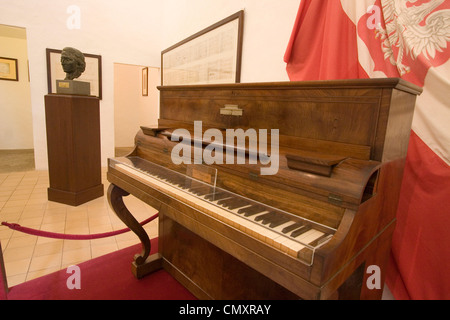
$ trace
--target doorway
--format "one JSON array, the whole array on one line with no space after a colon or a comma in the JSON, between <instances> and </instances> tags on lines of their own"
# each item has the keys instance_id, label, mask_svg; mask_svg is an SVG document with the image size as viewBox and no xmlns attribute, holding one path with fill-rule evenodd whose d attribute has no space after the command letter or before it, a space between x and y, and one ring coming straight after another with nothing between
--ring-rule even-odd
<instances>
[{"instance_id":1,"label":"doorway","mask_svg":"<svg viewBox=\"0 0 450 320\"><path fill-rule=\"evenodd\" d=\"M128 153L133 149L135 136L141 126L157 125L159 114L159 94L157 88L160 82L160 77L159 68L139 66L127 64L115 63L114 66L114 117L115 122L114 126L115 136L115 156L122 156Z\"/></svg>"},{"instance_id":2,"label":"doorway","mask_svg":"<svg viewBox=\"0 0 450 320\"><path fill-rule=\"evenodd\" d=\"M28 58L26 28L4 25L0 25L0 66L3 76L8 73L11 73L10 68L15 68L17 65L17 74L9 79L0 79L0 97L2 97L0 104L0 138L0 172L28 171L35 169L34 156L33 123L31 103L31 93L30 88Z\"/></svg>"}]
</instances>

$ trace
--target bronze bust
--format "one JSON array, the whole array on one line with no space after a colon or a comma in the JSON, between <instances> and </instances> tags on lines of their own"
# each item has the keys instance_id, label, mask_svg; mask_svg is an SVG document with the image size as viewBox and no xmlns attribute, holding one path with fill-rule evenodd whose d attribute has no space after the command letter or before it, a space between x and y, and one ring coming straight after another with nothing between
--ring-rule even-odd
<instances>
[{"instance_id":1,"label":"bronze bust","mask_svg":"<svg viewBox=\"0 0 450 320\"><path fill-rule=\"evenodd\" d=\"M78 78L85 71L86 65L85 58L82 52L74 48L70 47L67 47L62 50L61 57L61 64L66 75L65 80L72 80Z\"/></svg>"}]
</instances>

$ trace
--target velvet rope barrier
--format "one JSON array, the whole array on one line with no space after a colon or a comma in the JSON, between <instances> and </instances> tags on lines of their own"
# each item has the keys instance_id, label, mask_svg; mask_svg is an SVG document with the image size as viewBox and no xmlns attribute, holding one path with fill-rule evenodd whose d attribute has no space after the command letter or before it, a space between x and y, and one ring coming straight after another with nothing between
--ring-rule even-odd
<instances>
[{"instance_id":1,"label":"velvet rope barrier","mask_svg":"<svg viewBox=\"0 0 450 320\"><path fill-rule=\"evenodd\" d=\"M121 234L130 231L130 229L126 228L119 230L111 232L102 233L89 235L73 235L43 231L21 226L21 225L14 223L1 222L1 225L8 227L13 230L25 233L31 235L39 236L56 239L73 240L90 240L109 237ZM155 215L139 223L143 226L148 223L152 221L158 217L158 214Z\"/></svg>"}]
</instances>

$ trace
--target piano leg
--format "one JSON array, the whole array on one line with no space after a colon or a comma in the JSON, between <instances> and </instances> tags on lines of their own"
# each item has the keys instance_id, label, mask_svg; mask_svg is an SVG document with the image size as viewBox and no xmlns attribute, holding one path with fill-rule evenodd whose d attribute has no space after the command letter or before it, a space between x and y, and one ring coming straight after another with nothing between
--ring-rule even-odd
<instances>
[{"instance_id":1,"label":"piano leg","mask_svg":"<svg viewBox=\"0 0 450 320\"><path fill-rule=\"evenodd\" d=\"M132 271L136 278L141 278L150 273L162 268L162 256L158 253L150 256L151 246L150 240L146 232L143 228L126 207L123 201L123 197L129 195L129 193L118 187L113 184L111 184L108 189L107 195L110 206L125 225L138 236L142 244L142 251L140 254L136 254L132 263Z\"/></svg>"}]
</instances>

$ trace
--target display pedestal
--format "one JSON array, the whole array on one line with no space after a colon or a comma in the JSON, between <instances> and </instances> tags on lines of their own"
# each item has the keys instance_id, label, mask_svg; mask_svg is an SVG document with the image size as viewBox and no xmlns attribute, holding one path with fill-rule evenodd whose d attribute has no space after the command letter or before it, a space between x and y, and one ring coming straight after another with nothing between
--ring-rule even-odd
<instances>
[{"instance_id":1,"label":"display pedestal","mask_svg":"<svg viewBox=\"0 0 450 320\"><path fill-rule=\"evenodd\" d=\"M95 97L68 95L50 94L45 96L46 125L49 173L50 186L48 190L48 200L75 206L79 205L97 198L103 196L104 192L101 173L100 128L100 120L99 99Z\"/></svg>"}]
</instances>

